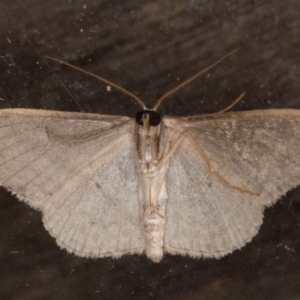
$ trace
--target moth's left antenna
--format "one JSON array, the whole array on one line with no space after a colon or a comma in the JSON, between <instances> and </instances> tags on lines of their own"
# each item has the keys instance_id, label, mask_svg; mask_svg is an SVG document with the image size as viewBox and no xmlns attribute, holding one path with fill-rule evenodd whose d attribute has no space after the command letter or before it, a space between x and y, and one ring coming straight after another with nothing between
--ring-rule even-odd
<instances>
[{"instance_id":1,"label":"moth's left antenna","mask_svg":"<svg viewBox=\"0 0 300 300\"><path fill-rule=\"evenodd\" d=\"M220 63L226 58L234 53L240 49L237 48L224 56L214 63L206 68L197 73L193 76L182 83L173 89L168 92L159 99L154 107L155 112L156 111L163 101L172 94L186 85L197 78Z\"/></svg>"}]
</instances>

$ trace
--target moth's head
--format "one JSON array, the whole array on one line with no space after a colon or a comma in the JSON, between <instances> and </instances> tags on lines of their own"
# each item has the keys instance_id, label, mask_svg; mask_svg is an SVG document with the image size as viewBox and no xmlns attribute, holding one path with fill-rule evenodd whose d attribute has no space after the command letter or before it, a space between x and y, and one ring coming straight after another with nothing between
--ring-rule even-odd
<instances>
[{"instance_id":1,"label":"moth's head","mask_svg":"<svg viewBox=\"0 0 300 300\"><path fill-rule=\"evenodd\" d=\"M157 111L153 110L140 110L142 111L138 111L135 117L136 123L141 126L147 127L150 126L154 127L158 126L161 122L161 116Z\"/></svg>"}]
</instances>

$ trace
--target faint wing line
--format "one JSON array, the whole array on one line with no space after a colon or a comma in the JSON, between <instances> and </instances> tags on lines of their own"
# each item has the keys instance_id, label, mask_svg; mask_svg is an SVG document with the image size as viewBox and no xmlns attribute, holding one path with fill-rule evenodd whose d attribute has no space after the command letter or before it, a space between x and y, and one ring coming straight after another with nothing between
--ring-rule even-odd
<instances>
[{"instance_id":1,"label":"faint wing line","mask_svg":"<svg viewBox=\"0 0 300 300\"><path fill-rule=\"evenodd\" d=\"M61 209L62 209L66 202L62 202L60 206L56 208L56 210L52 212L49 216L49 218L52 218L57 211ZM73 191L67 199L69 198L78 192L78 190L82 187L79 187Z\"/></svg>"},{"instance_id":2,"label":"faint wing line","mask_svg":"<svg viewBox=\"0 0 300 300\"><path fill-rule=\"evenodd\" d=\"M71 213L64 222L64 223L60 229L59 233L57 234L57 238L59 237L63 230L69 220L73 215L73 213ZM78 201L74 207L74 212L75 210L75 209L80 203L82 199L84 192L83 193L82 191L81 196L78 200ZM73 196L80 188L79 186L67 199ZM61 208L63 206L61 206L48 217L51 218L57 210ZM72 235L72 236L76 233L76 229Z\"/></svg>"},{"instance_id":3,"label":"faint wing line","mask_svg":"<svg viewBox=\"0 0 300 300\"><path fill-rule=\"evenodd\" d=\"M15 173L8 177L3 181L3 183L8 180L10 179L25 169L33 163L35 162L45 154L51 150L51 148L46 150L35 159L30 162L24 166L20 169L15 172ZM23 155L33 151L37 149L41 148L41 146L38 146L34 148L24 152L18 155L7 161L8 162ZM26 185L28 184L27 182Z\"/></svg>"},{"instance_id":4,"label":"faint wing line","mask_svg":"<svg viewBox=\"0 0 300 300\"><path fill-rule=\"evenodd\" d=\"M103 155L108 152L114 145L115 147L116 141L115 143L110 145L105 151L100 153L96 153L93 157L88 159L70 171L63 180L49 191L41 202L41 206L44 207L49 199L50 199L53 193L54 193L67 183L67 182L71 180L81 171L85 168L89 166L95 161L98 159L99 155ZM125 136L117 140L118 142L118 148L122 142L124 142L127 137Z\"/></svg>"},{"instance_id":5,"label":"faint wing line","mask_svg":"<svg viewBox=\"0 0 300 300\"><path fill-rule=\"evenodd\" d=\"M128 123L132 121L130 120L128 120L112 126L106 129L104 129L100 131L89 134L79 138L69 138L61 136L52 131L47 127L45 127L46 132L50 135L54 136L54 137L64 141L67 142L80 142L88 140L102 135L107 134L115 130L124 126Z\"/></svg>"}]
</instances>

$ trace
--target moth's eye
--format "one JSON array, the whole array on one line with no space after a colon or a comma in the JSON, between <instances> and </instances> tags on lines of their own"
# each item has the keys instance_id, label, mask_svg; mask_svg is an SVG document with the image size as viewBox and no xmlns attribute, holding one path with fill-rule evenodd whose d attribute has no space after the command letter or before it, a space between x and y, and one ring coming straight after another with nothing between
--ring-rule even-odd
<instances>
[{"instance_id":1,"label":"moth's eye","mask_svg":"<svg viewBox=\"0 0 300 300\"><path fill-rule=\"evenodd\" d=\"M135 117L136 121L137 124L142 126L143 124L143 117L146 113L149 117L149 125L154 127L159 125L161 121L161 115L155 111L149 110L144 110L137 112L137 113Z\"/></svg>"}]
</instances>

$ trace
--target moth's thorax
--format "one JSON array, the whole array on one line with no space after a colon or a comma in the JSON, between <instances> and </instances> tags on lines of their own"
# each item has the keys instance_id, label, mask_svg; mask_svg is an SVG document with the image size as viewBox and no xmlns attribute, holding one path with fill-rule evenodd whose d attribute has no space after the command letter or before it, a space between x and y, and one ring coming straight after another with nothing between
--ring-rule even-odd
<instances>
[{"instance_id":1,"label":"moth's thorax","mask_svg":"<svg viewBox=\"0 0 300 300\"><path fill-rule=\"evenodd\" d=\"M141 171L148 176L154 176L156 170L156 166L159 162L163 156L166 149L166 144L167 127L161 122L155 126L150 126L150 118L149 114L145 113L142 117L142 125L136 124L136 135L138 162Z\"/></svg>"}]
</instances>

